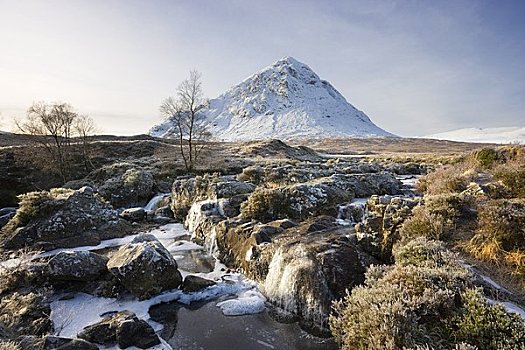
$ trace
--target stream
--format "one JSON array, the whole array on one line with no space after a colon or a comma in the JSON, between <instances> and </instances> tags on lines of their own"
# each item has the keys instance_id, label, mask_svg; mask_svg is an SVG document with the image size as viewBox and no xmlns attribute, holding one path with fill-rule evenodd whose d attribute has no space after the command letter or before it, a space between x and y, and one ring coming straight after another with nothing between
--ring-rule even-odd
<instances>
[{"instance_id":1,"label":"stream","mask_svg":"<svg viewBox=\"0 0 525 350\"><path fill-rule=\"evenodd\" d=\"M217 284L197 292L185 293L177 289L164 292L152 298L141 301L129 295L118 299L99 297L81 293L70 295L56 296L56 300L51 303L51 315L56 335L73 338L85 327L100 321L105 313L114 311L129 310L148 322L162 339L162 343L152 348L156 350L165 349L213 349L217 350L244 349L286 349L327 350L338 349L333 340L312 336L301 329L297 323L279 323L271 317L272 307L259 290L257 284L239 273L232 272L203 247L191 242L189 232L180 224L168 224L147 232L156 236L174 257L183 276L190 274L214 280ZM131 241L135 236L129 236L123 238L104 241L97 246L78 247L73 249L78 251L85 250L97 251L115 249ZM46 252L45 256L55 255L63 249ZM120 349L116 346L102 349Z\"/></svg>"}]
</instances>

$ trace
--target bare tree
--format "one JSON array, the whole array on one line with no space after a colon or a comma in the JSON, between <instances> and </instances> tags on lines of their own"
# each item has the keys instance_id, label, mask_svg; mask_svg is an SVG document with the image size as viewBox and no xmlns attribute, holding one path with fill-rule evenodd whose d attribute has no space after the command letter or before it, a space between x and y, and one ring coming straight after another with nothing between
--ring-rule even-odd
<instances>
[{"instance_id":1,"label":"bare tree","mask_svg":"<svg viewBox=\"0 0 525 350\"><path fill-rule=\"evenodd\" d=\"M76 135L80 137L82 144L82 151L84 162L85 170L87 171L94 168L94 166L91 160L89 149L88 137L95 134L98 130L97 126L92 118L86 115L79 115L74 121L73 127Z\"/></svg>"},{"instance_id":2,"label":"bare tree","mask_svg":"<svg viewBox=\"0 0 525 350\"><path fill-rule=\"evenodd\" d=\"M64 182L68 181L71 164L72 154L72 138L75 134L80 136L82 141L84 157L87 158L87 136L95 131L95 125L92 119L86 116L79 116L70 104L59 102L54 103L36 102L28 109L26 119L22 121L15 119L15 123L19 131L23 133L33 135L37 137L36 139L44 148L50 156L51 164L56 166L59 174Z\"/></svg>"},{"instance_id":3,"label":"bare tree","mask_svg":"<svg viewBox=\"0 0 525 350\"><path fill-rule=\"evenodd\" d=\"M184 162L187 171L192 171L200 158L201 153L211 136L205 124L204 115L199 111L206 106L207 102L203 97L202 89L201 74L196 71L190 71L190 77L182 82L177 89L176 93L176 97L169 97L164 100L160 107L160 113L174 125L168 134L178 137L180 144L180 152ZM187 151L184 144L187 143Z\"/></svg>"}]
</instances>

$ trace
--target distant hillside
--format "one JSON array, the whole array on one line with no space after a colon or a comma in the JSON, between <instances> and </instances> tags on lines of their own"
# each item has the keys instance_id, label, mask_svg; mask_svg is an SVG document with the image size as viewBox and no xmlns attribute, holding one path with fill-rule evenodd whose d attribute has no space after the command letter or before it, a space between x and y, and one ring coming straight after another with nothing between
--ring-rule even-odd
<instances>
[{"instance_id":1,"label":"distant hillside","mask_svg":"<svg viewBox=\"0 0 525 350\"><path fill-rule=\"evenodd\" d=\"M498 128L467 128L429 135L425 136L425 138L429 138L441 140L461 141L465 142L486 143L497 143L501 144L512 143L525 143L525 127L500 127Z\"/></svg>"}]
</instances>

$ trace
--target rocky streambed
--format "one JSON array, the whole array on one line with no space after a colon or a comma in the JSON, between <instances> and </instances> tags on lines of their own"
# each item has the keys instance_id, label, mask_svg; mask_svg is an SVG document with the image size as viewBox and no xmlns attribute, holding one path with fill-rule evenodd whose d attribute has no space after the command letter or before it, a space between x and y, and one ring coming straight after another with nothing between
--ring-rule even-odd
<instances>
[{"instance_id":1,"label":"rocky streambed","mask_svg":"<svg viewBox=\"0 0 525 350\"><path fill-rule=\"evenodd\" d=\"M255 282L248 279L242 274L231 271L201 246L189 241L189 232L180 224L169 224L147 232L158 239L176 260L180 272L185 281L194 277L206 279L210 285L203 285L201 280L192 286L184 285L182 290L173 289L142 300L131 295L125 295L115 298L96 296L85 293L70 293L54 295L51 305L51 317L57 337L76 338L88 327L117 312L130 312L140 320L146 321L158 335L159 343L150 348L155 349L231 349L234 338L236 348L265 349L336 349L335 344L329 339L315 337L305 332L295 323L281 323L272 318L272 306L266 303L266 299ZM100 245L74 248L76 252L96 251L120 247L140 236L135 235L116 240L103 241ZM54 250L41 256L57 256L66 250Z\"/></svg>"}]
</instances>

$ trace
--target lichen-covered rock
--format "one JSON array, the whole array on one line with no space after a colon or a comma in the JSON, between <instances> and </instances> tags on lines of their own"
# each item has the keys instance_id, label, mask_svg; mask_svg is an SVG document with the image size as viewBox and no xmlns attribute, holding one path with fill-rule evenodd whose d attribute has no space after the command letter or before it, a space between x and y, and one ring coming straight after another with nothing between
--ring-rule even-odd
<instances>
[{"instance_id":1,"label":"lichen-covered rock","mask_svg":"<svg viewBox=\"0 0 525 350\"><path fill-rule=\"evenodd\" d=\"M32 246L47 250L59 247L74 247L84 245L96 245L103 239L121 237L127 233L129 227L119 219L118 214L111 206L90 187L84 187L78 190L54 189L50 191L32 192L21 196L20 207L16 214L2 230L2 237L5 247L12 249L16 249L26 246Z\"/></svg>"},{"instance_id":2,"label":"lichen-covered rock","mask_svg":"<svg viewBox=\"0 0 525 350\"><path fill-rule=\"evenodd\" d=\"M230 177L220 177L217 175L212 175L206 174L206 175L188 179L181 179L174 181L172 189L172 210L176 217L184 218L193 203L198 201L237 197L237 199L242 198L242 195L247 195L255 190L255 185L247 182L237 181Z\"/></svg>"},{"instance_id":3,"label":"lichen-covered rock","mask_svg":"<svg viewBox=\"0 0 525 350\"><path fill-rule=\"evenodd\" d=\"M115 207L131 207L143 205L154 195L154 179L152 173L140 167L132 167L121 174L117 174L111 178L107 179L99 186L99 193Z\"/></svg>"},{"instance_id":4,"label":"lichen-covered rock","mask_svg":"<svg viewBox=\"0 0 525 350\"><path fill-rule=\"evenodd\" d=\"M166 290L178 288L182 281L182 277L177 268L177 264L175 260L165 247L152 235L148 234L141 234L135 238L132 242L121 247L110 259L107 264L109 270L132 294L141 299L147 298Z\"/></svg>"},{"instance_id":5,"label":"lichen-covered rock","mask_svg":"<svg viewBox=\"0 0 525 350\"><path fill-rule=\"evenodd\" d=\"M375 257L388 263L391 259L392 247L398 237L399 230L406 219L410 217L414 208L421 203L421 198L409 198L386 196L372 196L367 203L367 209L365 217L363 221L358 223L355 227L359 245L366 251Z\"/></svg>"},{"instance_id":6,"label":"lichen-covered rock","mask_svg":"<svg viewBox=\"0 0 525 350\"><path fill-rule=\"evenodd\" d=\"M47 275L51 280L62 281L91 281L95 280L100 276L107 271L106 264L108 260L106 257L89 251L80 251L76 252L72 251L70 252L61 252L53 257L47 264Z\"/></svg>"}]
</instances>

